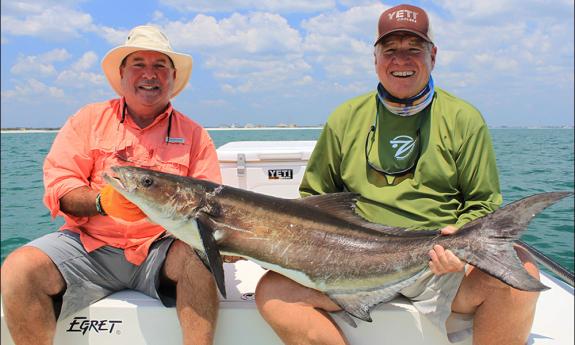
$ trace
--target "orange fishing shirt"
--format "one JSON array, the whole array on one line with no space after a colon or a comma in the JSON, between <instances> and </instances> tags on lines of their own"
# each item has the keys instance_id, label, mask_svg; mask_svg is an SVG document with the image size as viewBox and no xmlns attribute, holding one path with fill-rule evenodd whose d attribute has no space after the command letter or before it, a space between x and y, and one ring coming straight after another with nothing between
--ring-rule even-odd
<instances>
[{"instance_id":1,"label":"orange fishing shirt","mask_svg":"<svg viewBox=\"0 0 575 345\"><path fill-rule=\"evenodd\" d=\"M171 105L146 128L139 128L127 113L123 123L121 123L124 98L87 105L69 118L57 135L44 162L44 182L45 188L44 201L53 218L59 215L64 217L65 223L59 230L70 230L80 234L81 241L86 250L90 252L106 245L124 249L125 255L129 262L138 265L144 261L148 253L150 245L166 231L146 218L135 222L127 222L108 216L77 217L65 214L60 209L60 198L76 188L87 186L98 192L105 184L103 177L104 172L111 174L111 167L117 165L133 165L169 173L209 180L221 184L221 174L215 147L206 130L196 123L174 109ZM170 136L173 142L166 143L170 113L172 113Z\"/></svg>"}]
</instances>

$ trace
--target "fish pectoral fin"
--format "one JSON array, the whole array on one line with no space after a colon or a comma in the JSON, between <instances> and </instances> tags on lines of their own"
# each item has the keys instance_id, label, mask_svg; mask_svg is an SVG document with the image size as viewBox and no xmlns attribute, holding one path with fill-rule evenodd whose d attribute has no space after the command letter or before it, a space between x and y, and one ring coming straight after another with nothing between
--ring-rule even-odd
<instances>
[{"instance_id":1,"label":"fish pectoral fin","mask_svg":"<svg viewBox=\"0 0 575 345\"><path fill-rule=\"evenodd\" d=\"M402 289L414 283L426 270L422 270L406 279L401 280L385 286L372 288L368 290L340 291L328 292L327 295L347 313L363 321L372 322L370 311L378 304L390 301L397 296Z\"/></svg>"},{"instance_id":2,"label":"fish pectoral fin","mask_svg":"<svg viewBox=\"0 0 575 345\"><path fill-rule=\"evenodd\" d=\"M209 225L209 218L205 215L200 215L197 219L197 221L199 232L210 269L215 280L217 286L222 296L226 299L225 278L223 267L223 261L221 256L215 239L213 235L213 230Z\"/></svg>"},{"instance_id":3,"label":"fish pectoral fin","mask_svg":"<svg viewBox=\"0 0 575 345\"><path fill-rule=\"evenodd\" d=\"M341 294L335 295L329 295L331 299L343 309L346 313L364 321L372 322L372 320L369 312L370 306L364 303L354 294L345 295Z\"/></svg>"},{"instance_id":4,"label":"fish pectoral fin","mask_svg":"<svg viewBox=\"0 0 575 345\"><path fill-rule=\"evenodd\" d=\"M349 313L348 313L344 310L339 310L341 311L331 312L330 314L335 316L353 328L357 328L357 324L356 323L350 315Z\"/></svg>"}]
</instances>

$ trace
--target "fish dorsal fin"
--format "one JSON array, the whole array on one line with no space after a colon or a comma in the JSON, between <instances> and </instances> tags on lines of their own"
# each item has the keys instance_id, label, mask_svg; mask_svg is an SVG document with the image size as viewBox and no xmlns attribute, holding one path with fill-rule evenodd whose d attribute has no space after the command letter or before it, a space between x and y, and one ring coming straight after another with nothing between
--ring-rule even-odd
<instances>
[{"instance_id":1,"label":"fish dorsal fin","mask_svg":"<svg viewBox=\"0 0 575 345\"><path fill-rule=\"evenodd\" d=\"M328 292L328 296L345 311L349 314L364 321L371 322L370 311L377 305L391 300L396 297L401 290L415 282L425 271L425 268L407 279L399 281L389 285L367 291L358 291Z\"/></svg>"},{"instance_id":2,"label":"fish dorsal fin","mask_svg":"<svg viewBox=\"0 0 575 345\"><path fill-rule=\"evenodd\" d=\"M343 220L361 227L380 229L382 231L393 228L369 222L355 212L356 206L355 204L360 195L358 193L346 192L339 192L337 193L328 193L326 194L309 196L298 200L299 202L304 203L309 206L317 208L326 213Z\"/></svg>"},{"instance_id":3,"label":"fish dorsal fin","mask_svg":"<svg viewBox=\"0 0 575 345\"><path fill-rule=\"evenodd\" d=\"M355 204L360 195L358 193L346 192L341 192L337 193L330 193L326 194L309 196L298 200L297 201L313 207L319 208L324 212L328 213L333 216L344 220L355 225L377 231L385 235L391 236L412 237L430 237L438 234L438 230L424 230L412 231L410 229L395 227L370 222L362 217L355 211L356 207Z\"/></svg>"},{"instance_id":4,"label":"fish dorsal fin","mask_svg":"<svg viewBox=\"0 0 575 345\"><path fill-rule=\"evenodd\" d=\"M355 212L355 203L359 197L359 193L343 192L331 193L326 194L309 196L298 200L298 202L304 203L309 206L318 208L325 212L332 214L341 218L352 217L356 218L359 217Z\"/></svg>"}]
</instances>

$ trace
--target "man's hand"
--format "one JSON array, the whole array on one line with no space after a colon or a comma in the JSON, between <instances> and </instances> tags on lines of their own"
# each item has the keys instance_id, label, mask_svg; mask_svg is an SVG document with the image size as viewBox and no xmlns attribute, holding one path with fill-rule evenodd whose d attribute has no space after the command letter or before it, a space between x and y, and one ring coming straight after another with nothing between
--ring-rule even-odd
<instances>
[{"instance_id":1,"label":"man's hand","mask_svg":"<svg viewBox=\"0 0 575 345\"><path fill-rule=\"evenodd\" d=\"M103 210L107 215L125 220L131 222L140 220L146 217L146 216L136 205L132 203L115 190L111 185L107 184L100 190L100 204Z\"/></svg>"},{"instance_id":2,"label":"man's hand","mask_svg":"<svg viewBox=\"0 0 575 345\"><path fill-rule=\"evenodd\" d=\"M441 245L436 245L429 252L430 259L429 266L432 272L436 275L441 275L447 273L462 271L465 267L465 263L455 256L450 250L445 250ZM447 226L441 230L441 235L451 235L459 229L454 226Z\"/></svg>"},{"instance_id":3,"label":"man's hand","mask_svg":"<svg viewBox=\"0 0 575 345\"><path fill-rule=\"evenodd\" d=\"M244 258L237 256L223 256L223 262L228 263L234 263L241 260L245 260Z\"/></svg>"}]
</instances>

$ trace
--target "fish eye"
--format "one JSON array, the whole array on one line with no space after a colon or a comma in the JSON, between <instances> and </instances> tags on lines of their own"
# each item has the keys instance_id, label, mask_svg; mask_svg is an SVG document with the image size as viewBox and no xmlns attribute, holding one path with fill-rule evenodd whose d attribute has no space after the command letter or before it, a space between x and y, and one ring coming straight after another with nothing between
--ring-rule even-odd
<instances>
[{"instance_id":1,"label":"fish eye","mask_svg":"<svg viewBox=\"0 0 575 345\"><path fill-rule=\"evenodd\" d=\"M153 183L153 179L151 177L147 176L146 176L142 178L141 181L142 186L146 187L150 187Z\"/></svg>"}]
</instances>

